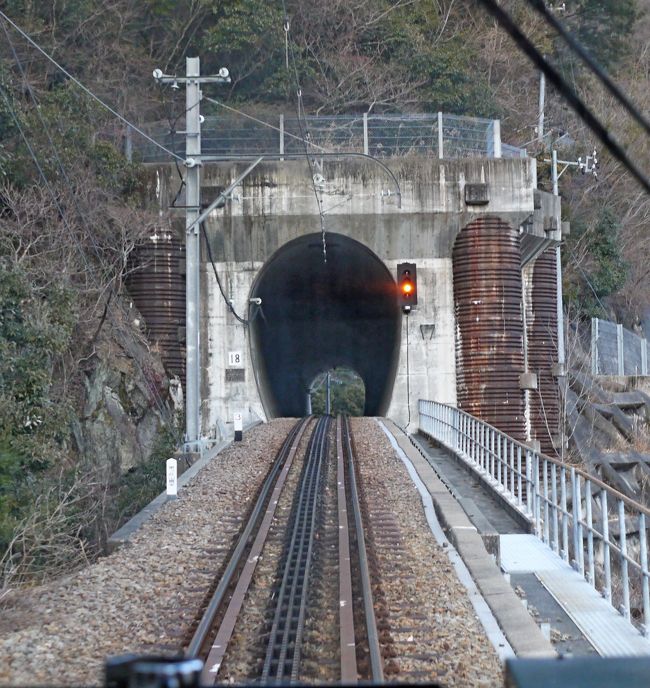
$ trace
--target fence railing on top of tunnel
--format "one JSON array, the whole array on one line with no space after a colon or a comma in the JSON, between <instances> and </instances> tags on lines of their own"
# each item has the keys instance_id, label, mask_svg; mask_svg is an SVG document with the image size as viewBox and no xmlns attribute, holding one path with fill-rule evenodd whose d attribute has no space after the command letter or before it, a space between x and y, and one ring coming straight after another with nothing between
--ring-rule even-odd
<instances>
[{"instance_id":1,"label":"fence railing on top of tunnel","mask_svg":"<svg viewBox=\"0 0 650 688\"><path fill-rule=\"evenodd\" d=\"M486 423L457 408L433 401L419 400L419 427L422 432L454 452L500 494L529 522L534 533L577 571L631 622L633 608L641 609L642 614L639 620L643 634L650 636L650 574L648 567L646 520L650 515L650 511L578 468L541 454Z\"/></svg>"},{"instance_id":2,"label":"fence railing on top of tunnel","mask_svg":"<svg viewBox=\"0 0 650 688\"><path fill-rule=\"evenodd\" d=\"M284 115L260 116L256 121L235 116L206 116L201 130L202 154L226 159L230 157L259 155L278 156L304 155L306 147L310 154L316 155L320 152L344 153L348 152L361 153L378 157L400 156L412 154L442 158L483 157L526 157L526 150L501 143L500 120L434 113L426 114L371 115L365 114L349 115L306 116L300 119ZM181 156L185 154L185 138L181 134L172 132L168 124L159 123L148 128L148 133L157 141ZM130 150L144 162L160 162L166 160L165 153L149 142L134 135L127 136ZM178 129L183 129L179 121Z\"/></svg>"}]
</instances>

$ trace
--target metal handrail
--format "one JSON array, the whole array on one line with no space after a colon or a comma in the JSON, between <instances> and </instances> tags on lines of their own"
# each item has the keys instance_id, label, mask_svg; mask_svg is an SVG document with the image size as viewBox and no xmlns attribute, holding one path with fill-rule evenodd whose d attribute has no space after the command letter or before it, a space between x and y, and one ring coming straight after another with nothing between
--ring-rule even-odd
<instances>
[{"instance_id":1,"label":"metal handrail","mask_svg":"<svg viewBox=\"0 0 650 688\"><path fill-rule=\"evenodd\" d=\"M650 636L650 575L648 564L646 517L650 516L650 510L580 469L539 452L464 411L439 402L419 400L420 430L454 452L498 492L530 523L532 531L547 545L575 569L631 622L631 596L638 597L643 610L641 629L645 636ZM635 530L627 531L630 521L638 527L638 538L632 537ZM610 521L618 527L618 536L610 534ZM594 506L600 510L600 518L594 518ZM610 520L610 504L615 506ZM638 582L640 590L633 585Z\"/></svg>"}]
</instances>

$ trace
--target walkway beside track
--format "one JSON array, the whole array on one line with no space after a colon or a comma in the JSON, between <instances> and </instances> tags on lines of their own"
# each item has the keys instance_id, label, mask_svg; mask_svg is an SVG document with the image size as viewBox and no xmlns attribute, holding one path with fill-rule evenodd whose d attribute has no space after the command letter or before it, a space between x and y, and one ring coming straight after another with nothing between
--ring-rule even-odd
<instances>
[{"instance_id":1,"label":"walkway beside track","mask_svg":"<svg viewBox=\"0 0 650 688\"><path fill-rule=\"evenodd\" d=\"M430 464L398 426L389 420L381 420L394 437L399 447L413 466L431 496L437 516L447 537L459 553L508 642L517 656L538 657L549 657L555 654L550 642L543 636L539 628L499 570L494 559L487 549L478 529L470 520L460 504Z\"/></svg>"},{"instance_id":2,"label":"walkway beside track","mask_svg":"<svg viewBox=\"0 0 650 688\"><path fill-rule=\"evenodd\" d=\"M414 453L420 455L420 462L429 468L443 486L442 493L432 491L438 514L463 557L473 557L471 550L466 549L465 540L480 539L494 557L492 565L517 601L522 611L526 606L530 613L525 613L539 634L540 626L550 638L557 653L571 655L631 656L650 656L650 640L644 637L610 605L570 566L534 535L530 534L528 525L514 509L508 509L501 495L494 493L488 484L463 461L448 449L435 446L422 434L410 436ZM491 581L476 578L477 584L486 597L500 623L499 598L490 595ZM461 511L471 527L469 533L460 531L456 522L457 511ZM509 631L503 626L506 636L510 639ZM526 654L515 647L517 654ZM504 617L509 624L507 612Z\"/></svg>"}]
</instances>

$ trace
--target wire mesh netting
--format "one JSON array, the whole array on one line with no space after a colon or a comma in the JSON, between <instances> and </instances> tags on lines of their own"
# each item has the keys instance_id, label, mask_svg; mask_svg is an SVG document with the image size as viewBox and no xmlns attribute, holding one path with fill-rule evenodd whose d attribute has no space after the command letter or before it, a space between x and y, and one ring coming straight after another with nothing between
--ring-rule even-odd
<instances>
[{"instance_id":1,"label":"wire mesh netting","mask_svg":"<svg viewBox=\"0 0 650 688\"><path fill-rule=\"evenodd\" d=\"M447 158L478 157L526 157L526 150L501 144L499 130L494 120L436 113L431 114L307 116L302 118L279 116L265 119L265 123L235 116L206 117L202 125L202 155L227 158L242 156L267 155L272 156L311 153L366 153L375 157L385 157L413 155ZM174 133L168 123L158 123L148 128L148 132L156 141L183 157L185 144L183 123L179 122ZM160 162L166 160L165 153L146 140L133 138L133 152L144 162Z\"/></svg>"},{"instance_id":2,"label":"wire mesh netting","mask_svg":"<svg viewBox=\"0 0 650 688\"><path fill-rule=\"evenodd\" d=\"M615 323L597 318L592 318L592 373L602 375L648 375L647 352L647 340Z\"/></svg>"}]
</instances>

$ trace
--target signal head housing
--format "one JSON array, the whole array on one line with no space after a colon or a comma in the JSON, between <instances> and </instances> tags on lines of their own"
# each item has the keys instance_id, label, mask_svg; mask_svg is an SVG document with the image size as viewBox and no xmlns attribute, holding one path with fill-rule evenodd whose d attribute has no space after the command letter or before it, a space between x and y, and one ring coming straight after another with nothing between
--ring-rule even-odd
<instances>
[{"instance_id":1,"label":"signal head housing","mask_svg":"<svg viewBox=\"0 0 650 688\"><path fill-rule=\"evenodd\" d=\"M412 263L401 263L397 265L397 275L398 301L404 312L407 313L417 304L417 273L416 264Z\"/></svg>"}]
</instances>

